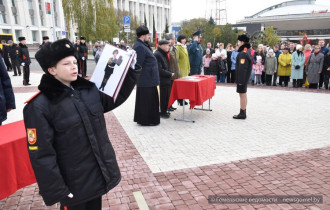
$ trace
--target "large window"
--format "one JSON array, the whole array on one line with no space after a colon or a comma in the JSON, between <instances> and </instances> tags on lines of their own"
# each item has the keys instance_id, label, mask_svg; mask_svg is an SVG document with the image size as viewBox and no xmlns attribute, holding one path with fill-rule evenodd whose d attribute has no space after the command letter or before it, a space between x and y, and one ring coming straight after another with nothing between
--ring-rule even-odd
<instances>
[{"instance_id":1,"label":"large window","mask_svg":"<svg viewBox=\"0 0 330 210\"><path fill-rule=\"evenodd\" d=\"M17 42L18 40L18 39L21 35L21 30L15 30L15 36Z\"/></svg>"},{"instance_id":2,"label":"large window","mask_svg":"<svg viewBox=\"0 0 330 210\"><path fill-rule=\"evenodd\" d=\"M6 23L6 19L5 12L4 11L0 11L0 24L2 24Z\"/></svg>"},{"instance_id":3,"label":"large window","mask_svg":"<svg viewBox=\"0 0 330 210\"><path fill-rule=\"evenodd\" d=\"M32 31L32 36L33 42L37 42L37 31Z\"/></svg>"},{"instance_id":4,"label":"large window","mask_svg":"<svg viewBox=\"0 0 330 210\"><path fill-rule=\"evenodd\" d=\"M9 29L2 29L3 33L8 34L9 34Z\"/></svg>"}]
</instances>

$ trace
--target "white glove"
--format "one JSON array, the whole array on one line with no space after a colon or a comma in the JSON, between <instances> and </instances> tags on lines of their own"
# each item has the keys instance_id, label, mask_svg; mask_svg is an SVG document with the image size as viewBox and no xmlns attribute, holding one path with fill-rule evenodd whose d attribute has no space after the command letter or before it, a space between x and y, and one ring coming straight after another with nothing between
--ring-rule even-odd
<instances>
[{"instance_id":1,"label":"white glove","mask_svg":"<svg viewBox=\"0 0 330 210\"><path fill-rule=\"evenodd\" d=\"M83 62L85 59L85 57L82 57Z\"/></svg>"},{"instance_id":2,"label":"white glove","mask_svg":"<svg viewBox=\"0 0 330 210\"><path fill-rule=\"evenodd\" d=\"M69 198L73 198L73 194L71 192L68 196Z\"/></svg>"},{"instance_id":3,"label":"white glove","mask_svg":"<svg viewBox=\"0 0 330 210\"><path fill-rule=\"evenodd\" d=\"M133 69L135 69L135 65L137 61L136 59L136 55L134 55L134 59L133 57L130 67Z\"/></svg>"},{"instance_id":4,"label":"white glove","mask_svg":"<svg viewBox=\"0 0 330 210\"><path fill-rule=\"evenodd\" d=\"M25 64L24 61L23 63L22 61L21 66L23 66L24 68Z\"/></svg>"},{"instance_id":5,"label":"white glove","mask_svg":"<svg viewBox=\"0 0 330 210\"><path fill-rule=\"evenodd\" d=\"M127 53L128 56L131 56L134 52L135 54L135 50L131 49L133 50L128 50Z\"/></svg>"}]
</instances>

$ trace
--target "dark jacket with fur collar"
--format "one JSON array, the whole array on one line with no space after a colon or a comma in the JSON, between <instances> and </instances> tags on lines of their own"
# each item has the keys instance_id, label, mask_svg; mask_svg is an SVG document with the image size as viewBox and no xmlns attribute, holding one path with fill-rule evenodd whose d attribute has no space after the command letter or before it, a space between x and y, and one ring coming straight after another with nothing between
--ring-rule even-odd
<instances>
[{"instance_id":1,"label":"dark jacket with fur collar","mask_svg":"<svg viewBox=\"0 0 330 210\"><path fill-rule=\"evenodd\" d=\"M239 47L238 52L239 52L236 58L236 81L237 85L242 86L246 86L248 82L251 75L252 68L251 49L250 51L251 45L248 43Z\"/></svg>"},{"instance_id":2,"label":"dark jacket with fur collar","mask_svg":"<svg viewBox=\"0 0 330 210\"><path fill-rule=\"evenodd\" d=\"M24 108L24 120L28 135L28 148L31 161L36 177L42 197L47 205L52 205L60 201L63 205L76 205L100 196L106 193L120 182L121 177L114 150L108 137L104 114L120 105L128 98L136 83L141 70L131 70L130 68L116 102L110 97L99 91L94 83L79 77L77 80L71 83L72 88L67 87L52 76L47 74L43 75L39 88L41 92L38 96L34 97ZM69 192L73 194L73 198L68 197Z\"/></svg>"}]
</instances>

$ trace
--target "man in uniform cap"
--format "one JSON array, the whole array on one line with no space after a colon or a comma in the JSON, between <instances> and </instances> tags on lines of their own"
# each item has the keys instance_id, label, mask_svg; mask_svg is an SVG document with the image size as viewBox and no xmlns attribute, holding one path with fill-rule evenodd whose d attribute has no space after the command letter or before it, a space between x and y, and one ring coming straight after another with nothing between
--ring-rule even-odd
<instances>
[{"instance_id":1,"label":"man in uniform cap","mask_svg":"<svg viewBox=\"0 0 330 210\"><path fill-rule=\"evenodd\" d=\"M26 41L25 37L19 37L19 42L20 40L19 47L19 56L18 54L19 61L21 66L23 66L23 85L28 86L26 85L31 85L29 82L30 70L29 66L31 63L30 57L29 54L28 48L26 45Z\"/></svg>"},{"instance_id":2,"label":"man in uniform cap","mask_svg":"<svg viewBox=\"0 0 330 210\"><path fill-rule=\"evenodd\" d=\"M12 69L13 67L14 72L13 76L17 76L17 75L21 76L21 72L19 59L18 58L19 50L19 46L11 41L13 40L9 40L8 43L9 46L8 47L9 51L8 51L10 59L11 59Z\"/></svg>"},{"instance_id":3,"label":"man in uniform cap","mask_svg":"<svg viewBox=\"0 0 330 210\"><path fill-rule=\"evenodd\" d=\"M173 82L174 80L179 78L179 74L178 57L178 53L177 49L175 45L175 37L172 32L167 34L165 34L165 39L169 41L170 43L170 53L169 51L170 59L170 67L172 71L173 74L174 72L174 76L171 77L171 87L172 89ZM171 111L173 111L177 109L175 108L171 105L168 110Z\"/></svg>"},{"instance_id":4,"label":"man in uniform cap","mask_svg":"<svg viewBox=\"0 0 330 210\"><path fill-rule=\"evenodd\" d=\"M158 64L156 59L149 44L150 39L150 35L149 30L146 26L142 25L136 29L137 38L132 48L136 51L137 57L137 63L142 67L142 71L137 83L136 96L135 110L134 115L134 121L141 125L146 126L152 126L160 124L159 107L159 100L157 87L159 84L159 77Z\"/></svg>"},{"instance_id":5,"label":"man in uniform cap","mask_svg":"<svg viewBox=\"0 0 330 210\"><path fill-rule=\"evenodd\" d=\"M166 119L170 117L170 113L168 111L168 103L170 95L171 89L171 79L174 75L170 67L170 58L168 54L170 47L170 42L166 40L160 40L159 42L159 46L155 52L154 53L155 56L157 60L159 73L160 81L160 107L161 111L160 113L160 117Z\"/></svg>"},{"instance_id":6,"label":"man in uniform cap","mask_svg":"<svg viewBox=\"0 0 330 210\"><path fill-rule=\"evenodd\" d=\"M190 71L190 75L202 74L201 73L201 69L203 64L202 59L203 55L203 51L201 46L200 44L201 38L200 40L201 31L199 30L193 34L193 39L191 43L188 48L189 57L190 61L190 67L191 67Z\"/></svg>"},{"instance_id":7,"label":"man in uniform cap","mask_svg":"<svg viewBox=\"0 0 330 210\"><path fill-rule=\"evenodd\" d=\"M80 65L80 69L82 77L87 77L87 63L88 53L88 49L85 42L85 37L81 36L80 39L80 43L79 47L78 56L79 56L78 65Z\"/></svg>"},{"instance_id":8,"label":"man in uniform cap","mask_svg":"<svg viewBox=\"0 0 330 210\"><path fill-rule=\"evenodd\" d=\"M246 95L247 89L247 84L251 75L252 67L251 53L250 50L251 46L249 42L249 38L247 35L243 34L239 35L237 39L239 48L238 51L239 52L236 58L236 65L235 69L236 73L237 93L239 93L240 99L240 112L238 115L234 115L233 118L236 119L246 119L247 93Z\"/></svg>"},{"instance_id":9,"label":"man in uniform cap","mask_svg":"<svg viewBox=\"0 0 330 210\"><path fill-rule=\"evenodd\" d=\"M49 37L48 36L44 36L42 37L43 41L42 43L39 47L39 50L45 43L49 42Z\"/></svg>"}]
</instances>

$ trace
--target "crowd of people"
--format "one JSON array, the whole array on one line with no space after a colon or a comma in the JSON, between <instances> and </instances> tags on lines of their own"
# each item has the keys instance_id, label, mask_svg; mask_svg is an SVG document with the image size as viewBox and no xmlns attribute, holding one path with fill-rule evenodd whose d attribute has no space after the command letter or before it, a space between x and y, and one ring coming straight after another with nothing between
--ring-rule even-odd
<instances>
[{"instance_id":1,"label":"crowd of people","mask_svg":"<svg viewBox=\"0 0 330 210\"><path fill-rule=\"evenodd\" d=\"M330 57L329 50L326 46L325 40L322 39L318 41L318 45L313 45L307 44L303 46L297 43L281 43L276 45L272 48L266 45L259 44L255 51L251 46L251 56L253 60L251 77L248 84L255 85L276 86L278 85L288 87L291 80L293 88L305 87L324 89L329 89L330 63ZM224 44L219 42L213 50L211 43L207 43L207 47L204 51L202 60L203 60L204 75L216 75L216 82L225 83L235 83L235 73L236 59L238 52L238 45L234 49L232 44L228 44L226 49L224 49ZM218 65L215 64L215 60L217 60Z\"/></svg>"}]
</instances>

